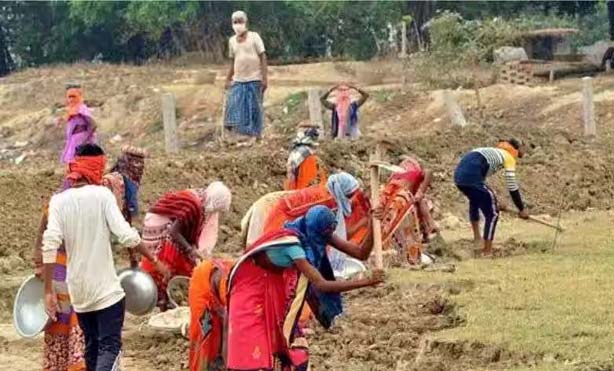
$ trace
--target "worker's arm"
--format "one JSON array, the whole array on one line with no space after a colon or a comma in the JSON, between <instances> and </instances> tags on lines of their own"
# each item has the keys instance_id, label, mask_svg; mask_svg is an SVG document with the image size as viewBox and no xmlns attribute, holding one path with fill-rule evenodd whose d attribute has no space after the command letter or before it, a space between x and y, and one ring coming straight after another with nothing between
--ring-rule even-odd
<instances>
[{"instance_id":1,"label":"worker's arm","mask_svg":"<svg viewBox=\"0 0 614 371\"><path fill-rule=\"evenodd\" d=\"M367 233L361 244L357 244L353 242L342 239L335 235L333 235L329 243L335 248L354 258L361 260L366 260L370 255L373 249L373 230L372 225L371 218L369 218L367 224Z\"/></svg>"},{"instance_id":2,"label":"worker's arm","mask_svg":"<svg viewBox=\"0 0 614 371\"><path fill-rule=\"evenodd\" d=\"M120 245L138 252L151 261L162 275L166 277L170 275L167 267L159 261L149 249L145 247L138 232L126 221L118 206L114 195L107 189L105 189L104 208L105 219L110 230L117 238ZM130 260L134 260L133 255Z\"/></svg>"},{"instance_id":3,"label":"worker's arm","mask_svg":"<svg viewBox=\"0 0 614 371\"><path fill-rule=\"evenodd\" d=\"M339 293L370 286L374 286L384 281L384 272L380 270L373 271L372 277L346 281L329 281L324 278L306 259L293 260L295 265L300 272L305 275L309 282L313 284L317 290L322 292Z\"/></svg>"},{"instance_id":4,"label":"worker's arm","mask_svg":"<svg viewBox=\"0 0 614 371\"><path fill-rule=\"evenodd\" d=\"M330 110L334 110L335 109L335 105L332 103L328 101L328 98L332 92L333 91L335 90L337 86L334 86L325 93L320 97L321 104L326 108Z\"/></svg>"},{"instance_id":5,"label":"worker's arm","mask_svg":"<svg viewBox=\"0 0 614 371\"><path fill-rule=\"evenodd\" d=\"M57 256L58 250L64 239L61 216L59 207L52 198L49 206L48 219L42 239L42 254L43 272L45 299L45 309L50 318L54 321L56 320L56 314L59 309L56 295L53 289L53 278L54 268Z\"/></svg>"},{"instance_id":6,"label":"worker's arm","mask_svg":"<svg viewBox=\"0 0 614 371\"><path fill-rule=\"evenodd\" d=\"M267 90L268 86L268 64L267 57L265 52L261 52L263 53L259 54L261 71L262 77L262 90L263 92Z\"/></svg>"},{"instance_id":7,"label":"worker's arm","mask_svg":"<svg viewBox=\"0 0 614 371\"><path fill-rule=\"evenodd\" d=\"M431 171L429 170L425 170L424 178L414 196L415 200L417 201L421 201L424 197L427 191L431 184L433 176Z\"/></svg>"},{"instance_id":8,"label":"worker's arm","mask_svg":"<svg viewBox=\"0 0 614 371\"><path fill-rule=\"evenodd\" d=\"M354 87L354 89L360 93L361 95L360 99L357 102L357 106L360 107L366 102L369 97L369 94L365 91L359 88Z\"/></svg>"},{"instance_id":9,"label":"worker's arm","mask_svg":"<svg viewBox=\"0 0 614 371\"><path fill-rule=\"evenodd\" d=\"M232 86L232 81L234 74L234 58L232 58L230 62L230 66L227 74L225 84L225 88L228 89Z\"/></svg>"},{"instance_id":10,"label":"worker's arm","mask_svg":"<svg viewBox=\"0 0 614 371\"><path fill-rule=\"evenodd\" d=\"M504 165L506 184L508 190L513 201L519 212L519 215L523 218L528 218L528 214L525 208L516 178L515 173L516 160L508 153L506 152L504 156Z\"/></svg>"},{"instance_id":11,"label":"worker's arm","mask_svg":"<svg viewBox=\"0 0 614 371\"><path fill-rule=\"evenodd\" d=\"M42 244L43 234L46 228L47 224L47 215L45 212L41 218L34 245L33 259L35 274L37 277L42 278L43 276L43 271L42 248Z\"/></svg>"},{"instance_id":12,"label":"worker's arm","mask_svg":"<svg viewBox=\"0 0 614 371\"><path fill-rule=\"evenodd\" d=\"M266 54L266 50L262 39L258 33L254 32L250 33L254 38L254 44L255 50L259 57L262 80L261 79L262 89L263 94L267 90L268 86L268 63Z\"/></svg>"},{"instance_id":13,"label":"worker's arm","mask_svg":"<svg viewBox=\"0 0 614 371\"><path fill-rule=\"evenodd\" d=\"M182 233L183 223L179 220L175 220L171 225L169 230L169 234L172 239L177 243L180 250L186 257L190 257L203 259L204 258L200 253L196 247L190 244Z\"/></svg>"}]
</instances>

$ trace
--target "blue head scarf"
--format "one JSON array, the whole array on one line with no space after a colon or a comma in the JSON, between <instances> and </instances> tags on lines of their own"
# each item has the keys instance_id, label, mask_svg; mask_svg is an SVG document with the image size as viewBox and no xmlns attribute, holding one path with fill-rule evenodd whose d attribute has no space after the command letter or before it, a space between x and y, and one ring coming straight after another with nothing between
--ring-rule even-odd
<instances>
[{"instance_id":1,"label":"blue head scarf","mask_svg":"<svg viewBox=\"0 0 614 371\"><path fill-rule=\"evenodd\" d=\"M356 178L345 172L341 172L328 177L327 187L336 200L338 208L344 216L349 216L352 212L350 199L347 197L358 189L360 185Z\"/></svg>"},{"instance_id":2,"label":"blue head scarf","mask_svg":"<svg viewBox=\"0 0 614 371\"><path fill-rule=\"evenodd\" d=\"M326 253L326 246L330 236L329 231L335 228L336 224L336 215L326 206L318 205L309 209L305 216L297 219L291 222L286 223L285 228L293 231L297 233L302 245L306 252L307 259L320 273L326 280L334 280L334 274ZM334 318L343 312L341 295L337 293L321 293L310 284L306 298L315 315L318 320L326 329L332 325Z\"/></svg>"},{"instance_id":3,"label":"blue head scarf","mask_svg":"<svg viewBox=\"0 0 614 371\"><path fill-rule=\"evenodd\" d=\"M302 245L306 252L307 260L317 268L319 268L323 257L326 256L325 249L330 237L329 233L331 229L335 229L337 223L335 214L327 206L318 205L309 209L305 216L285 224L285 228L290 229L297 232Z\"/></svg>"},{"instance_id":4,"label":"blue head scarf","mask_svg":"<svg viewBox=\"0 0 614 371\"><path fill-rule=\"evenodd\" d=\"M359 189L360 185L357 179L351 175L345 172L341 172L330 176L329 175L327 186L328 189L335 199L337 204L337 226L335 233L338 237L347 240L347 230L344 218L352 214L351 201L348 196ZM332 266L335 271L341 271L344 269L347 256L340 251L334 250L331 256L331 262Z\"/></svg>"}]
</instances>

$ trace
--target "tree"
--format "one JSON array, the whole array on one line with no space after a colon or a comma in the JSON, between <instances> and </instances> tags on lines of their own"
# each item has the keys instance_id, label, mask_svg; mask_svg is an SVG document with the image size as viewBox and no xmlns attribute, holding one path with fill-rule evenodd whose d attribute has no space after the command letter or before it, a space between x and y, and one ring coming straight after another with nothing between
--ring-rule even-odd
<instances>
[{"instance_id":1,"label":"tree","mask_svg":"<svg viewBox=\"0 0 614 371\"><path fill-rule=\"evenodd\" d=\"M610 0L608 0L606 4L607 4L607 12L609 27L609 32L610 40L614 42L614 1Z\"/></svg>"}]
</instances>

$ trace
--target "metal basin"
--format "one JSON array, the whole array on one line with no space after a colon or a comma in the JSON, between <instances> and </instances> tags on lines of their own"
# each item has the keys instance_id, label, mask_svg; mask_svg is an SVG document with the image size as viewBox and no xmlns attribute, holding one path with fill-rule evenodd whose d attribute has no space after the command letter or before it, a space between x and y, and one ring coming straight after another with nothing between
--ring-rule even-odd
<instances>
[{"instance_id":1,"label":"metal basin","mask_svg":"<svg viewBox=\"0 0 614 371\"><path fill-rule=\"evenodd\" d=\"M335 272L335 277L338 279L343 279L347 280L359 276L367 270L364 264L360 261L356 259L352 258L347 258L345 262L345 266L342 272Z\"/></svg>"},{"instance_id":2,"label":"metal basin","mask_svg":"<svg viewBox=\"0 0 614 371\"><path fill-rule=\"evenodd\" d=\"M156 306L158 298L157 287L154 281L150 275L136 268L127 268L119 271L118 275L122 287L126 294L126 310L130 313L137 316L144 315L152 311Z\"/></svg>"},{"instance_id":3,"label":"metal basin","mask_svg":"<svg viewBox=\"0 0 614 371\"><path fill-rule=\"evenodd\" d=\"M49 316L45 313L44 296L44 282L32 274L22 284L19 289L15 299L13 311L13 321L15 329L20 336L28 338L34 337L44 330L50 320Z\"/></svg>"}]
</instances>

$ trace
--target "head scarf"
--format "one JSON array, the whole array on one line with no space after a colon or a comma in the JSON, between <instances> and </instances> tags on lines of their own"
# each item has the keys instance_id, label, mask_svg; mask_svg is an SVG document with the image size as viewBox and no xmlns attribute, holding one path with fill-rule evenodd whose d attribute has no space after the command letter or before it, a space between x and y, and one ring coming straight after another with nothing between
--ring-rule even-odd
<instances>
[{"instance_id":1,"label":"head scarf","mask_svg":"<svg viewBox=\"0 0 614 371\"><path fill-rule=\"evenodd\" d=\"M320 145L317 142L319 135L319 131L315 128L309 128L303 131L299 131L296 136L292 143L294 148L305 145L311 147Z\"/></svg>"},{"instance_id":2,"label":"head scarf","mask_svg":"<svg viewBox=\"0 0 614 371\"><path fill-rule=\"evenodd\" d=\"M233 22L238 19L243 19L246 23L248 19L246 13L243 11L239 10L232 13L231 18L231 19Z\"/></svg>"},{"instance_id":3,"label":"head scarf","mask_svg":"<svg viewBox=\"0 0 614 371\"><path fill-rule=\"evenodd\" d=\"M72 86L67 88L65 93L66 105L67 112L66 117L67 121L71 117L76 115L80 113L81 107L83 104L83 93L81 88L77 86Z\"/></svg>"},{"instance_id":4,"label":"head scarf","mask_svg":"<svg viewBox=\"0 0 614 371\"><path fill-rule=\"evenodd\" d=\"M232 197L230 190L222 182L216 181L210 184L206 189L195 190L203 203L203 207L205 214L205 220L203 228L198 241L198 249L210 257L218 239L219 221L219 212L229 211Z\"/></svg>"},{"instance_id":5,"label":"head scarf","mask_svg":"<svg viewBox=\"0 0 614 371\"><path fill-rule=\"evenodd\" d=\"M138 148L127 146L122 147L122 155L118 158L117 162L112 171L116 171L128 178L139 186L140 184L144 169L146 154L144 150Z\"/></svg>"},{"instance_id":6,"label":"head scarf","mask_svg":"<svg viewBox=\"0 0 614 371\"><path fill-rule=\"evenodd\" d=\"M101 184L106 163L106 158L103 154L99 156L77 156L73 161L69 163L69 169L66 178L71 185L73 185L78 181L83 179L90 184L99 185Z\"/></svg>"},{"instance_id":7,"label":"head scarf","mask_svg":"<svg viewBox=\"0 0 614 371\"><path fill-rule=\"evenodd\" d=\"M340 211L342 216L348 216L352 213L351 206L351 200L347 197L359 189L360 185L357 179L345 171L329 176L327 184L328 189L335 199L338 207L338 211Z\"/></svg>"},{"instance_id":8,"label":"head scarf","mask_svg":"<svg viewBox=\"0 0 614 371\"><path fill-rule=\"evenodd\" d=\"M518 158L518 154L519 154L518 148L508 141L504 140L502 140L497 143L497 148L499 148L505 150L511 154L514 158Z\"/></svg>"},{"instance_id":9,"label":"head scarf","mask_svg":"<svg viewBox=\"0 0 614 371\"><path fill-rule=\"evenodd\" d=\"M302 245L306 252L307 258L314 267L319 268L322 260L326 253L326 246L330 237L329 231L335 228L337 223L335 214L327 207L320 204L309 209L305 216L296 219L285 224L285 228L292 230L297 233Z\"/></svg>"},{"instance_id":10,"label":"head scarf","mask_svg":"<svg viewBox=\"0 0 614 371\"><path fill-rule=\"evenodd\" d=\"M423 171L422 167L419 162L415 159L410 157L405 159L399 166L405 170L402 172L396 172L391 175L390 180L403 180L408 182L415 183L423 175Z\"/></svg>"},{"instance_id":11,"label":"head scarf","mask_svg":"<svg viewBox=\"0 0 614 371\"><path fill-rule=\"evenodd\" d=\"M348 86L342 85L337 88L336 93L336 97L335 106L339 122L339 127L338 136L342 137L345 136L346 130L346 126L348 122L348 117L351 103L351 99L350 90Z\"/></svg>"},{"instance_id":12,"label":"head scarf","mask_svg":"<svg viewBox=\"0 0 614 371\"><path fill-rule=\"evenodd\" d=\"M339 238L348 239L345 218L352 214L351 201L348 196L358 190L360 185L356 178L346 172L342 172L329 176L327 186L328 189L335 199L337 204L337 226L335 233ZM345 266L345 262L348 256L342 252L335 249L331 253L331 264L334 271L342 271Z\"/></svg>"}]
</instances>

